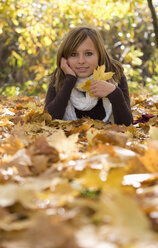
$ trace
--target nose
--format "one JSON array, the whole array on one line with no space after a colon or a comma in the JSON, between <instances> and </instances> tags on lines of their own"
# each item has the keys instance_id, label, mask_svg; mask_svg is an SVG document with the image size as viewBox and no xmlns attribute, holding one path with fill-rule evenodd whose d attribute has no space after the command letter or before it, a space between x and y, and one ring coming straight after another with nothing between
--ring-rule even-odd
<instances>
[{"instance_id":1,"label":"nose","mask_svg":"<svg viewBox=\"0 0 158 248\"><path fill-rule=\"evenodd\" d=\"M81 64L83 64L85 62L85 58L83 54L80 54L78 58L78 62Z\"/></svg>"}]
</instances>

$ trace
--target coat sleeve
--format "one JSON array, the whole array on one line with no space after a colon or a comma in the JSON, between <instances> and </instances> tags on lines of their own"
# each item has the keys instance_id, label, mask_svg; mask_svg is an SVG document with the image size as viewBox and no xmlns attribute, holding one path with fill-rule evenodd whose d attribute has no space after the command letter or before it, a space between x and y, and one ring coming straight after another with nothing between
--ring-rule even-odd
<instances>
[{"instance_id":1,"label":"coat sleeve","mask_svg":"<svg viewBox=\"0 0 158 248\"><path fill-rule=\"evenodd\" d=\"M48 90L46 95L45 104L45 110L47 110L52 117L52 119L63 119L64 114L69 100L70 98L71 92L75 84L77 79L76 77L69 74L67 74L63 85L57 94L55 88L52 83L49 85Z\"/></svg>"},{"instance_id":2,"label":"coat sleeve","mask_svg":"<svg viewBox=\"0 0 158 248\"><path fill-rule=\"evenodd\" d=\"M129 126L133 121L132 113L131 111L129 94L127 82L125 75L121 79L120 83L112 93L107 96L110 101L112 105L114 120L115 123L118 124Z\"/></svg>"}]
</instances>

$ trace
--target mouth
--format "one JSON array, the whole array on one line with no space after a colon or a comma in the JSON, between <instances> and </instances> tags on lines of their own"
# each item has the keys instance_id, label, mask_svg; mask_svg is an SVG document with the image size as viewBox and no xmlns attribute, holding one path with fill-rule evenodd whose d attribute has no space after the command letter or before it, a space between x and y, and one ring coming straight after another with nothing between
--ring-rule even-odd
<instances>
[{"instance_id":1,"label":"mouth","mask_svg":"<svg viewBox=\"0 0 158 248\"><path fill-rule=\"evenodd\" d=\"M88 70L88 67L80 67L75 69L77 69L77 71L82 72L84 72Z\"/></svg>"}]
</instances>

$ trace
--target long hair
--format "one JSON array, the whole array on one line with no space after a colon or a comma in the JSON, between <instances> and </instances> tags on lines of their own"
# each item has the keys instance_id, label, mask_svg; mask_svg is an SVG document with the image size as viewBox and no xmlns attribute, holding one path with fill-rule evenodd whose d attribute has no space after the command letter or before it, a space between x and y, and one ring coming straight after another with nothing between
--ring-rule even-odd
<instances>
[{"instance_id":1,"label":"long hair","mask_svg":"<svg viewBox=\"0 0 158 248\"><path fill-rule=\"evenodd\" d=\"M62 85L65 78L65 75L60 67L61 58L64 57L66 60L79 45L88 37L92 40L98 52L99 58L98 65L100 66L104 64L106 68L106 72L112 71L115 72L111 81L111 83L114 79L118 84L123 74L123 68L120 62L116 60L109 56L105 49L104 42L99 32L95 29L91 27L85 26L79 26L81 27L76 27L69 31L65 38L63 40L58 50L57 55L57 60L56 62L57 66L53 73L50 76L50 78L51 82L55 83L55 85L56 91L60 91L59 90Z\"/></svg>"}]
</instances>

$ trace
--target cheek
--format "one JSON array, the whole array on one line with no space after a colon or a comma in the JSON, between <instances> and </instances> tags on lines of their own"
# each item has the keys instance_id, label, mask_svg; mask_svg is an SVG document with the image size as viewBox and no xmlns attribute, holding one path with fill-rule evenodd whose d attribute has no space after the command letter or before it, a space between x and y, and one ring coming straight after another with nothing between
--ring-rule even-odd
<instances>
[{"instance_id":1,"label":"cheek","mask_svg":"<svg viewBox=\"0 0 158 248\"><path fill-rule=\"evenodd\" d=\"M95 59L93 62L93 67L95 70L98 65L98 59Z\"/></svg>"},{"instance_id":2,"label":"cheek","mask_svg":"<svg viewBox=\"0 0 158 248\"><path fill-rule=\"evenodd\" d=\"M72 58L68 58L67 61L69 66L72 68L74 65L75 64L73 59Z\"/></svg>"}]
</instances>

